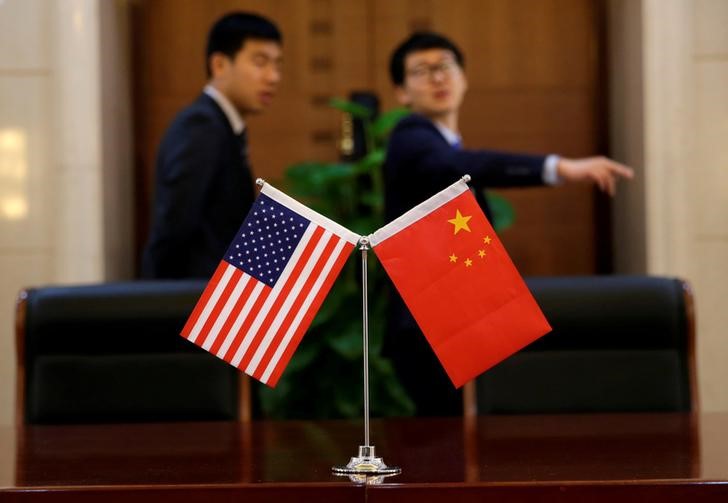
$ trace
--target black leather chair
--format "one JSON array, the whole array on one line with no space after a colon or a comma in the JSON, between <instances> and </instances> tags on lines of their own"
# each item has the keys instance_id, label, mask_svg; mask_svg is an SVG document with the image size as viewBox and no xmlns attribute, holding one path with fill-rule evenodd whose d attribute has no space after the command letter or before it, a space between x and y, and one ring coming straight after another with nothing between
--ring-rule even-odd
<instances>
[{"instance_id":1,"label":"black leather chair","mask_svg":"<svg viewBox=\"0 0 728 503\"><path fill-rule=\"evenodd\" d=\"M697 407L695 365L693 300L689 285L680 279L642 276L592 276L588 277L549 277L527 278L526 282L550 323L553 331L483 374L465 390L465 415L492 414L669 411L690 411Z\"/></svg>"},{"instance_id":2,"label":"black leather chair","mask_svg":"<svg viewBox=\"0 0 728 503\"><path fill-rule=\"evenodd\" d=\"M182 338L179 333L205 286L205 281L146 281L109 283L81 286L56 286L28 289L21 292L17 303L16 324L18 374L18 420L23 423L38 424L250 419L249 381L244 381L241 388L239 371ZM240 390L247 391L247 397L241 401Z\"/></svg>"}]
</instances>

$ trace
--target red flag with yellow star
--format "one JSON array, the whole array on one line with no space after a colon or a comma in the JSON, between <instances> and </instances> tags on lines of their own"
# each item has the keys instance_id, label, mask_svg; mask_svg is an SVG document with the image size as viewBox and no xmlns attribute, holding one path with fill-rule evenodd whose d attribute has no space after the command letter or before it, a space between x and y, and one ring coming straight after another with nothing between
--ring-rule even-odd
<instances>
[{"instance_id":1,"label":"red flag with yellow star","mask_svg":"<svg viewBox=\"0 0 728 503\"><path fill-rule=\"evenodd\" d=\"M461 180L417 206L370 236L372 248L395 285L455 386L459 387L551 330L550 326L466 184Z\"/></svg>"}]
</instances>

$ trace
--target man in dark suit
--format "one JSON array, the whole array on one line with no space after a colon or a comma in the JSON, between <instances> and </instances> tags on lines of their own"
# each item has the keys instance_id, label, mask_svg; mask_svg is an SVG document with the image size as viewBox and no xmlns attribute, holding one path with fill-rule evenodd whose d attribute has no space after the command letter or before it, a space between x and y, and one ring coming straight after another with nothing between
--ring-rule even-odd
<instances>
[{"instance_id":1,"label":"man in dark suit","mask_svg":"<svg viewBox=\"0 0 728 503\"><path fill-rule=\"evenodd\" d=\"M155 198L152 227L142 260L142 276L149 278L205 278L211 276L255 198L254 186L247 155L246 118L263 111L274 97L281 75L281 33L271 21L255 14L236 12L224 16L214 24L209 33L206 54L208 83L197 100L179 113L170 126L161 143L157 158Z\"/></svg>"},{"instance_id":2,"label":"man in dark suit","mask_svg":"<svg viewBox=\"0 0 728 503\"><path fill-rule=\"evenodd\" d=\"M462 149L458 124L459 109L468 86L463 70L464 59L462 53L450 40L436 33L420 32L412 35L396 48L390 60L390 74L399 103L410 108L412 114L400 121L391 133L384 169L386 219L392 220L467 174L471 175L476 197L488 216L490 212L482 193L483 188L543 185L591 181L610 194L614 194L618 178L632 178L632 169L604 157L569 159L555 155L543 156L492 151ZM462 412L461 394L455 390L399 296L394 295L384 351L392 360L399 376L415 403L418 415L456 415Z\"/></svg>"}]
</instances>

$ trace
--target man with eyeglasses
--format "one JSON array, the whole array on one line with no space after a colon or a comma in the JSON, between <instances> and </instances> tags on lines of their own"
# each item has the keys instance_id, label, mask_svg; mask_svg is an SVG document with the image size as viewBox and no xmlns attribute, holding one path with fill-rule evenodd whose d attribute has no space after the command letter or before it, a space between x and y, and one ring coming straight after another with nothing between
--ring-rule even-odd
<instances>
[{"instance_id":1,"label":"man with eyeglasses","mask_svg":"<svg viewBox=\"0 0 728 503\"><path fill-rule=\"evenodd\" d=\"M459 110L468 85L463 70L464 58L458 47L444 36L431 32L417 32L401 43L392 54L389 69L398 102L412 110L411 115L400 121L390 136L385 169L387 218L391 220L450 184L466 173L470 175L481 205L490 217L481 189L487 187L529 186L592 181L602 190L613 196L616 190L617 179L632 178L634 172L630 168L604 157L570 159L554 155L542 156L462 148L458 124Z\"/></svg>"},{"instance_id":2,"label":"man with eyeglasses","mask_svg":"<svg viewBox=\"0 0 728 503\"><path fill-rule=\"evenodd\" d=\"M619 178L632 178L634 172L630 168L604 157L573 159L553 155L543 156L485 150L462 149L458 124L459 110L468 85L463 70L464 58L459 48L444 36L430 32L417 32L401 43L391 55L390 74L399 103L409 108L412 113L397 124L390 137L384 169L386 219L390 221L449 185L465 174L470 174L476 198L488 217L492 217L482 190L487 187L506 187L548 185L590 181L612 196ZM456 415L462 412L461 394L455 390L408 311L398 296L394 294L384 350L392 359L399 376L415 403L418 415Z\"/></svg>"}]
</instances>

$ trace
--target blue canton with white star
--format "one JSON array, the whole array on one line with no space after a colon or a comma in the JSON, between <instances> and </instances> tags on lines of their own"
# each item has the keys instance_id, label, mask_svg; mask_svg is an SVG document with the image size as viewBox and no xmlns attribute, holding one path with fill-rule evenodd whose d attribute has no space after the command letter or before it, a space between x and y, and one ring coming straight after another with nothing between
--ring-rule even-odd
<instances>
[{"instance_id":1,"label":"blue canton with white star","mask_svg":"<svg viewBox=\"0 0 728 503\"><path fill-rule=\"evenodd\" d=\"M275 285L301 239L310 221L264 194L260 194L255 202L225 255L224 260L271 287Z\"/></svg>"}]
</instances>

